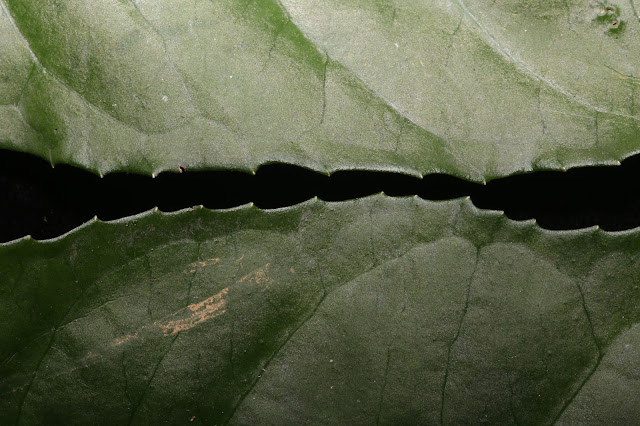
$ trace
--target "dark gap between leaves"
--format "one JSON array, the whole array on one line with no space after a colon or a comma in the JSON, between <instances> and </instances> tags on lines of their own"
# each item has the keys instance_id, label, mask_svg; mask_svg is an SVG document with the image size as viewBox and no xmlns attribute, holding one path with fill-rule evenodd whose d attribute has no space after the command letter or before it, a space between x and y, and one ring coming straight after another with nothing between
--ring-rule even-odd
<instances>
[{"instance_id":1,"label":"dark gap between leaves","mask_svg":"<svg viewBox=\"0 0 640 426\"><path fill-rule=\"evenodd\" d=\"M300 167L282 164L262 166L255 175L234 171L164 173L155 178L123 173L111 174L102 179L88 172L71 166L59 165L54 169L45 161L32 155L0 150L0 241L4 242L30 235L37 239L53 238L73 229L97 215L101 220L111 220L139 213L157 206L162 211L173 211L201 204L210 209L229 208L252 202L265 210L294 205L316 196L327 201L344 201L381 192L391 196L417 195L428 200L445 200L469 195L476 206L484 209L503 210L510 219L519 220L535 218L543 228L558 230L583 228L595 225L610 231L629 229L640 226L640 154L625 160L621 166L604 166L573 169L567 172L539 172L502 178L484 185L472 183L446 175L431 175L421 179L395 173L354 171L337 172L330 177Z\"/></svg>"}]
</instances>

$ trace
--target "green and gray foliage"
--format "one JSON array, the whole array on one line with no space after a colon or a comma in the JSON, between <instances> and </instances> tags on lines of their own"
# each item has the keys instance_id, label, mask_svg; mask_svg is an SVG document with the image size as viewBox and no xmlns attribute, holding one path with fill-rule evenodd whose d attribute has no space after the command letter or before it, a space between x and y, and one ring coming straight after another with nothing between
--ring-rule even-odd
<instances>
[{"instance_id":1,"label":"green and gray foliage","mask_svg":"<svg viewBox=\"0 0 640 426\"><path fill-rule=\"evenodd\" d=\"M171 214L155 211L109 223L96 220L57 239L40 242L27 238L0 246L0 423L5 424L221 424L552 424L632 424L640 417L640 279L640 232L607 233L596 229L563 232L542 230L533 222L514 222L497 212L478 211L467 199L437 202L376 196L337 204L317 200L270 212L247 206L222 212L195 208ZM537 169L563 169L578 165L615 164L640 148L640 33L639 2L464 0L161 0L0 0L0 145L103 174L117 170L148 174L179 169L253 170L268 162L285 162L325 172L352 169L393 171L417 175L442 172L478 182Z\"/></svg>"}]
</instances>

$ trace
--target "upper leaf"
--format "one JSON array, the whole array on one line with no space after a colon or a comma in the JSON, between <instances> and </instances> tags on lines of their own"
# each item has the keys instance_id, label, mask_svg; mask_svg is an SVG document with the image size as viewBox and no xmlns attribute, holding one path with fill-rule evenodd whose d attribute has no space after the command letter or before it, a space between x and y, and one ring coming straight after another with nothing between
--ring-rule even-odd
<instances>
[{"instance_id":1,"label":"upper leaf","mask_svg":"<svg viewBox=\"0 0 640 426\"><path fill-rule=\"evenodd\" d=\"M40 1L0 0L0 145L38 154L53 162L70 162L100 173L121 169L151 174L182 167L255 169L262 164L279 160L323 171L352 168L399 171L414 174L443 172L478 181L536 168L560 169L580 164L613 163L637 151L640 144L638 88L640 80L640 20L633 0L612 2L531 0L525 2L474 0L433 1L399 0L279 0L154 1L150 0Z\"/></svg>"}]
</instances>

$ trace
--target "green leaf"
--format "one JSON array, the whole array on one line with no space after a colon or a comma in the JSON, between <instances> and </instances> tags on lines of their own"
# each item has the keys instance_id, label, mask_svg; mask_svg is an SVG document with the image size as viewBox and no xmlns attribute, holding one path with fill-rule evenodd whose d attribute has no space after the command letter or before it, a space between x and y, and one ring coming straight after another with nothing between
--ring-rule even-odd
<instances>
[{"instance_id":1,"label":"green leaf","mask_svg":"<svg viewBox=\"0 0 640 426\"><path fill-rule=\"evenodd\" d=\"M596 228L570 232L545 231L531 222L513 222L500 213L476 210L468 200L428 202L415 198L394 199L382 195L343 203L327 203L316 200L286 209L265 211L250 206L227 211L194 209L174 214L152 212L114 222L94 221L59 239L41 242L25 239L0 246L0 424L102 423L173 424L201 421L210 424L384 423L388 424L553 423L632 423L639 417L638 352L640 234L636 231L609 234Z\"/></svg>"},{"instance_id":2,"label":"green leaf","mask_svg":"<svg viewBox=\"0 0 640 426\"><path fill-rule=\"evenodd\" d=\"M221 213L200 209L173 214L154 212L109 223L95 221L59 239L43 242L27 239L0 246L0 423L158 423L446 423L634 423L639 416L638 350L640 243L638 231L613 234L594 230L547 232L530 223L515 223L494 212L477 211L468 200L435 203L379 196L336 205L317 201L268 213L249 206ZM349 169L387 170L418 175L441 172L479 181L535 169L562 169L583 164L613 164L638 151L640 113L636 94L640 80L640 20L637 1L549 1L263 0L98 0L89 2L0 0L0 146L87 168L100 174L120 170L151 174L184 168L253 170L268 162L286 162L326 172Z\"/></svg>"},{"instance_id":3,"label":"green leaf","mask_svg":"<svg viewBox=\"0 0 640 426\"><path fill-rule=\"evenodd\" d=\"M349 1L247 0L101 0L92 2L0 0L0 146L38 154L52 162L72 163L101 174L119 169L152 174L180 167L255 170L259 165L274 161L295 164L321 171L352 169L389 170L418 175L442 172L477 181L534 169L561 169L584 164L613 164L638 151L640 108L637 96L640 73L640 21L635 0L606 2L528 0L523 2L478 0L353 0Z\"/></svg>"}]
</instances>

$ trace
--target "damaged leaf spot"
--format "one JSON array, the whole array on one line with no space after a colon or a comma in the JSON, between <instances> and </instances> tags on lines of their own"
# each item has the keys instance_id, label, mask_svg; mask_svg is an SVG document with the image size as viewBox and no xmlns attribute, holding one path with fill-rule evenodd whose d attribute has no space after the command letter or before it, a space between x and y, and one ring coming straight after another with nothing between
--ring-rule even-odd
<instances>
[{"instance_id":1,"label":"damaged leaf spot","mask_svg":"<svg viewBox=\"0 0 640 426\"><path fill-rule=\"evenodd\" d=\"M135 332L135 333L124 336L120 338L115 339L113 343L113 346L119 346L129 341L138 337L138 332Z\"/></svg>"},{"instance_id":2,"label":"damaged leaf spot","mask_svg":"<svg viewBox=\"0 0 640 426\"><path fill-rule=\"evenodd\" d=\"M217 264L221 261L220 260L219 258L212 258L201 261L198 261L190 263L184 272L185 274L194 273L196 272L197 267L201 267L202 268L213 265Z\"/></svg>"},{"instance_id":3,"label":"damaged leaf spot","mask_svg":"<svg viewBox=\"0 0 640 426\"><path fill-rule=\"evenodd\" d=\"M626 23L620 18L620 11L619 7L606 3L601 3L599 11L595 21L601 24L606 26L606 32L610 35L616 35L622 32Z\"/></svg>"},{"instance_id":4,"label":"damaged leaf spot","mask_svg":"<svg viewBox=\"0 0 640 426\"><path fill-rule=\"evenodd\" d=\"M256 284L265 284L271 281L268 275L270 263L266 263L265 265L258 269L244 276L237 281L237 283L252 282Z\"/></svg>"},{"instance_id":5,"label":"damaged leaf spot","mask_svg":"<svg viewBox=\"0 0 640 426\"><path fill-rule=\"evenodd\" d=\"M200 302L188 306L172 315L172 317L177 318L164 323L155 322L155 325L162 329L165 336L174 335L178 333L192 328L199 324L225 313L225 308L226 302L224 297L228 292L229 288L227 287L220 292Z\"/></svg>"}]
</instances>

